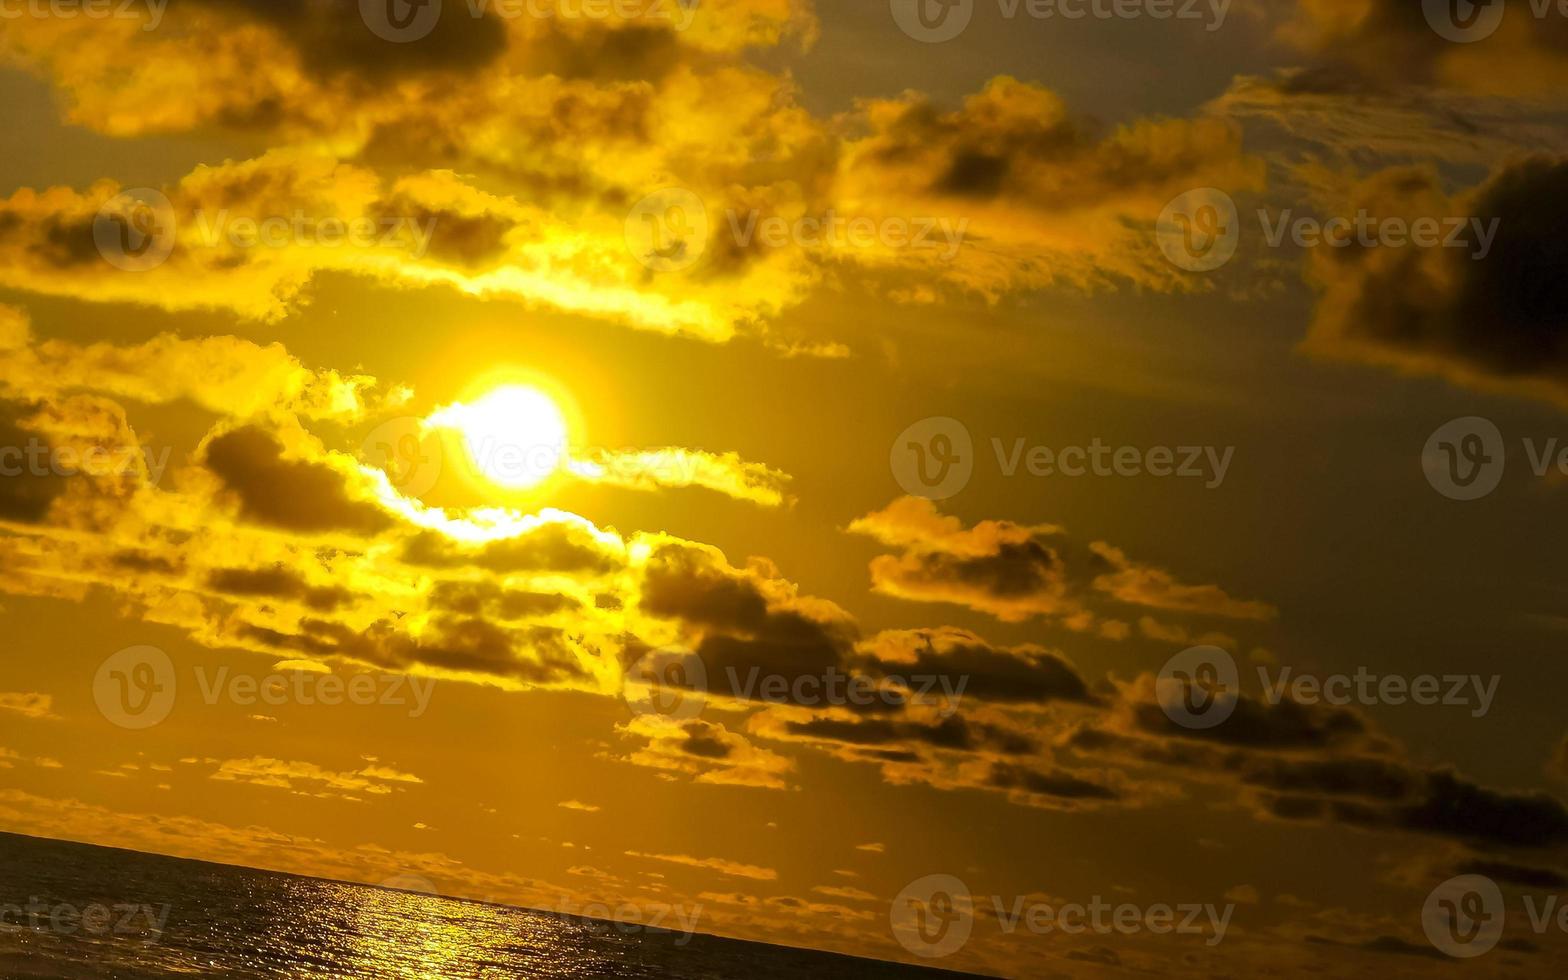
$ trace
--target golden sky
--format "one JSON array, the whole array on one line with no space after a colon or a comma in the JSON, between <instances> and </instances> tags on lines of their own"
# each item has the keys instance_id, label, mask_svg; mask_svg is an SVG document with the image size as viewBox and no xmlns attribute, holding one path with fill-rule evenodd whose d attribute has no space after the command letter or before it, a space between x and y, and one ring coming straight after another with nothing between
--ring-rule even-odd
<instances>
[{"instance_id":1,"label":"golden sky","mask_svg":"<svg viewBox=\"0 0 1568 980\"><path fill-rule=\"evenodd\" d=\"M1565 943L1523 912L1568 886L1561 536L1567 399L1567 18L1517 2L1448 38L1439 3L1351 0L820 2L809 0L363 0L137 0L67 16L40 0L0 14L0 632L0 829L371 883L416 880L444 894L556 908L591 902L699 910L698 931L1004 975L1425 975L1445 953L1422 918L1438 885L1466 874L1495 882L1510 913L1500 943L1470 964L1484 975L1562 969ZM1223 936L1009 930L999 910L1093 900L1229 908ZM962 883L966 943L923 949L899 911L935 875ZM1221 723L1184 725L1169 686L1190 647L1233 668ZM1375 677L1344 704L1317 696L1325 678ZM1432 705L1378 687L1390 676L1402 691L1435 677ZM1505 451L1499 480L1477 487L1468 471ZM1270 698L1282 671L1316 685Z\"/></svg>"}]
</instances>

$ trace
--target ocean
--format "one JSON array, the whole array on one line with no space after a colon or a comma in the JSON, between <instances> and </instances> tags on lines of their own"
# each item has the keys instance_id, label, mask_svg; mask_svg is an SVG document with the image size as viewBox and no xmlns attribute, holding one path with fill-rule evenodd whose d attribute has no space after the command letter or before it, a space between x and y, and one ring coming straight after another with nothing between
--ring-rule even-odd
<instances>
[{"instance_id":1,"label":"ocean","mask_svg":"<svg viewBox=\"0 0 1568 980\"><path fill-rule=\"evenodd\" d=\"M677 980L816 978L933 980L958 974L818 952L698 935L678 946L672 934L618 931L604 923L558 914L0 833L0 975L10 980L137 980L172 977L215 977L251 980L370 978L377 980L502 980L506 978L673 978Z\"/></svg>"}]
</instances>

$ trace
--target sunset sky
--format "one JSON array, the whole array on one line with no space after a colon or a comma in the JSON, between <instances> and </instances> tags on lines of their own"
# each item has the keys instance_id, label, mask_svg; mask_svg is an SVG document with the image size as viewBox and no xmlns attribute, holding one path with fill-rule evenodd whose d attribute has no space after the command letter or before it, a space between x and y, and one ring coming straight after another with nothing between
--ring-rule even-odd
<instances>
[{"instance_id":1,"label":"sunset sky","mask_svg":"<svg viewBox=\"0 0 1568 980\"><path fill-rule=\"evenodd\" d=\"M1522 904L1567 891L1568 573L1561 562L1568 447L1568 18L1515 0L1486 36L1447 39L1415 0L1247 0L1162 4L1039 2L891 0L444 1L397 28L380 0L121 0L89 16L0 4L0 452L0 705L0 829L361 882L420 881L442 894L553 908L591 902L700 909L699 932L1010 976L1235 975L1547 975L1568 961L1562 930L1533 931ZM1008 933L992 902L1090 902L1232 906L1222 942L1203 935ZM1475 873L1498 883L1510 913L1498 948L1454 966L1423 930L1423 906L1440 882ZM1475 679L1468 703L1271 703L1265 675ZM1239 666L1234 715L1212 728L1179 725L1158 676L1175 655L1216 646ZM936 874L960 879L975 905L970 940L938 957L893 925L908 887ZM825 704L813 682L925 678L957 696ZM329 674L373 703L317 704ZM1457 474L1507 451L1495 487ZM271 674L292 685L274 704L243 692Z\"/></svg>"}]
</instances>

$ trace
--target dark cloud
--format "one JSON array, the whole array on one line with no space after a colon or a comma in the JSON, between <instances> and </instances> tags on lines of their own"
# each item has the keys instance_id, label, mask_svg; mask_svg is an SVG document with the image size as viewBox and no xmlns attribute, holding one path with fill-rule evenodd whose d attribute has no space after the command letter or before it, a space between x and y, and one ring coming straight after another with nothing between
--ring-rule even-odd
<instances>
[{"instance_id":1,"label":"dark cloud","mask_svg":"<svg viewBox=\"0 0 1568 980\"><path fill-rule=\"evenodd\" d=\"M353 600L353 593L342 587L312 587L296 572L280 567L265 569L248 569L234 568L217 570L209 575L208 585L216 591L235 596L299 600L312 609L322 612L329 612Z\"/></svg>"},{"instance_id":2,"label":"dark cloud","mask_svg":"<svg viewBox=\"0 0 1568 980\"><path fill-rule=\"evenodd\" d=\"M380 620L362 631L332 620L302 619L299 633L292 634L251 626L246 635L283 650L297 650L317 657L340 656L392 670L405 671L417 665L505 678L540 686L561 686L593 681L592 672L584 666L582 649L566 631L541 626L513 629L478 618L448 616L435 618L417 637L407 632L398 621Z\"/></svg>"},{"instance_id":3,"label":"dark cloud","mask_svg":"<svg viewBox=\"0 0 1568 980\"><path fill-rule=\"evenodd\" d=\"M1351 710L1324 706L1310 706L1287 700L1272 705L1244 696L1239 696L1233 713L1222 724L1206 729L1191 729L1175 724L1159 704L1143 702L1132 706L1138 728L1147 733L1253 749L1321 749L1358 740L1367 733L1365 722Z\"/></svg>"},{"instance_id":4,"label":"dark cloud","mask_svg":"<svg viewBox=\"0 0 1568 980\"><path fill-rule=\"evenodd\" d=\"M1043 772L1026 767L1002 763L992 765L987 784L998 789L1023 792L1034 795L1073 799L1111 801L1119 799L1121 794L1111 788L1059 770Z\"/></svg>"},{"instance_id":5,"label":"dark cloud","mask_svg":"<svg viewBox=\"0 0 1568 980\"><path fill-rule=\"evenodd\" d=\"M206 464L238 498L242 516L254 522L303 533L338 531L372 534L392 526L386 513L370 504L349 498L342 474L320 463L284 459L282 443L262 430L253 426L236 429L213 439L206 448Z\"/></svg>"},{"instance_id":6,"label":"dark cloud","mask_svg":"<svg viewBox=\"0 0 1568 980\"><path fill-rule=\"evenodd\" d=\"M517 225L512 219L489 212L468 213L436 208L405 195L396 194L371 209L373 216L389 226L398 221L411 222L416 228L429 229L428 255L435 260L470 270L479 270L494 264L507 253L505 236Z\"/></svg>"},{"instance_id":7,"label":"dark cloud","mask_svg":"<svg viewBox=\"0 0 1568 980\"><path fill-rule=\"evenodd\" d=\"M470 17L465 3L450 3L428 36L405 43L393 43L372 33L361 16L359 0L172 0L170 14L177 14L181 8L210 8L235 14L269 25L286 38L299 53L303 66L314 74L358 76L388 85L387 77L414 71L470 71L490 63L502 53L506 44L504 24L496 17Z\"/></svg>"},{"instance_id":8,"label":"dark cloud","mask_svg":"<svg viewBox=\"0 0 1568 980\"><path fill-rule=\"evenodd\" d=\"M1568 810L1561 801L1545 793L1513 794L1488 789L1468 782L1447 770L1427 773L1423 796L1417 803L1395 809L1394 819L1402 829L1509 847L1540 848L1560 846L1568 842Z\"/></svg>"},{"instance_id":9,"label":"dark cloud","mask_svg":"<svg viewBox=\"0 0 1568 980\"><path fill-rule=\"evenodd\" d=\"M713 733L711 727L701 722L691 722L682 727L686 738L678 744L681 751L705 759L722 760L731 756L735 747Z\"/></svg>"},{"instance_id":10,"label":"dark cloud","mask_svg":"<svg viewBox=\"0 0 1568 980\"><path fill-rule=\"evenodd\" d=\"M44 454L42 472L36 466L37 453L29 455L29 450L48 449L51 444L43 435L27 426L27 418L35 413L33 408L15 401L0 400L0 519L28 524L38 524L45 520L53 503L65 490L66 478L53 472L49 465L51 458Z\"/></svg>"},{"instance_id":11,"label":"dark cloud","mask_svg":"<svg viewBox=\"0 0 1568 980\"><path fill-rule=\"evenodd\" d=\"M460 544L443 535L431 532L421 533L410 539L402 554L403 560L413 565L436 568L474 567L501 574L534 571L550 571L596 575L606 574L623 566L621 560L611 553L584 528L575 524L551 522L538 525L517 536L473 546Z\"/></svg>"},{"instance_id":12,"label":"dark cloud","mask_svg":"<svg viewBox=\"0 0 1568 980\"><path fill-rule=\"evenodd\" d=\"M431 607L470 616L483 616L505 620L531 619L578 608L580 603L571 597L555 593L542 593L503 588L489 581L445 581L436 583L429 596Z\"/></svg>"},{"instance_id":13,"label":"dark cloud","mask_svg":"<svg viewBox=\"0 0 1568 980\"><path fill-rule=\"evenodd\" d=\"M1460 865L1453 871L1457 875L1482 875L1504 883L1535 889L1561 889L1568 886L1568 877L1554 869L1532 867L1494 860L1471 860Z\"/></svg>"},{"instance_id":14,"label":"dark cloud","mask_svg":"<svg viewBox=\"0 0 1568 980\"><path fill-rule=\"evenodd\" d=\"M873 674L903 676L944 677L964 680L963 697L1002 703L1043 703L1055 700L1085 703L1096 703L1081 675L1061 657L1037 647L1005 649L992 646L974 634L955 630L884 634L869 642L857 664ZM914 639L912 660L907 652L887 649L907 639Z\"/></svg>"},{"instance_id":15,"label":"dark cloud","mask_svg":"<svg viewBox=\"0 0 1568 980\"><path fill-rule=\"evenodd\" d=\"M1441 192L1436 175L1422 170L1389 171L1365 184L1366 206L1380 214L1409 217L1475 216L1487 225L1496 220L1496 237L1489 253L1477 259L1470 248L1341 248L1316 250L1312 275L1324 292L1306 349L1321 354L1364 357L1409 369L1440 372L1459 382L1537 393L1568 403L1568 241L1559 231L1568 218L1568 161L1537 156L1505 167L1470 197L1450 199Z\"/></svg>"},{"instance_id":16,"label":"dark cloud","mask_svg":"<svg viewBox=\"0 0 1568 980\"><path fill-rule=\"evenodd\" d=\"M1269 759L1249 767L1242 777L1244 783L1283 793L1362 797L1383 800L1400 800L1408 798L1420 782L1418 777L1397 761L1379 758L1352 757L1324 759Z\"/></svg>"},{"instance_id":17,"label":"dark cloud","mask_svg":"<svg viewBox=\"0 0 1568 980\"><path fill-rule=\"evenodd\" d=\"M709 549L670 544L657 550L647 562L640 602L641 609L650 615L680 620L703 630L696 651L709 674L709 687L742 694L748 677L756 673L786 678L821 677L847 663L856 635L854 623L847 616L833 619L795 604L782 581L755 570L740 571L728 567ZM728 683L732 673L738 683Z\"/></svg>"},{"instance_id":18,"label":"dark cloud","mask_svg":"<svg viewBox=\"0 0 1568 980\"><path fill-rule=\"evenodd\" d=\"M1031 736L994 725L970 722L957 714L933 723L884 719L850 721L836 718L817 718L803 722L789 721L785 728L792 734L804 737L864 746L879 746L902 743L914 743L952 751L974 752L990 750L1012 755L1034 754L1040 746Z\"/></svg>"}]
</instances>

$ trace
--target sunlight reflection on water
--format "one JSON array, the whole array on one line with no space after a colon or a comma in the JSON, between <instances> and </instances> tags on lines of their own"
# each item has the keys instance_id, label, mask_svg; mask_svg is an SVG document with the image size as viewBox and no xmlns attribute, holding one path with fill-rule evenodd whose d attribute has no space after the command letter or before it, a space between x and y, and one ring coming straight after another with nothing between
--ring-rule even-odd
<instances>
[{"instance_id":1,"label":"sunlight reflection on water","mask_svg":"<svg viewBox=\"0 0 1568 980\"><path fill-rule=\"evenodd\" d=\"M36 927L0 928L0 977L76 980L147 980L170 977L208 977L241 980L504 980L511 978L665 978L699 980L739 977L755 980L789 977L865 978L939 975L904 967L710 937L621 931L590 920L427 895L195 863L0 833L0 904L44 908ZM68 906L78 910L94 903L143 909L127 926L97 933L51 926L47 909Z\"/></svg>"}]
</instances>

